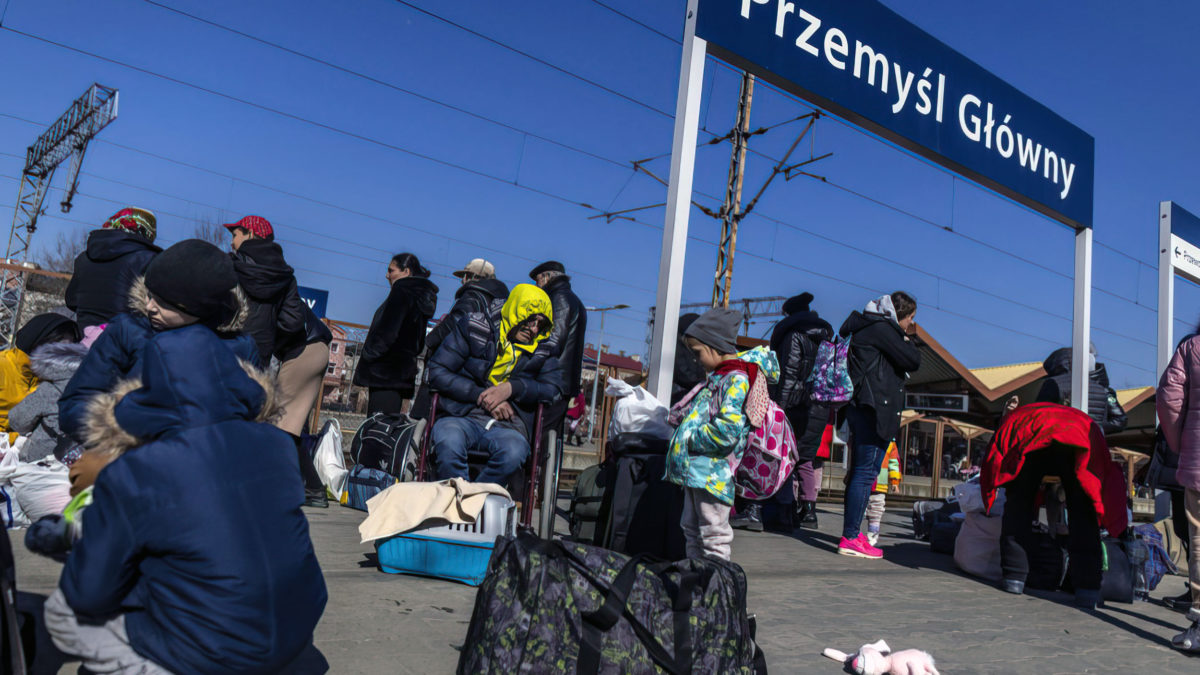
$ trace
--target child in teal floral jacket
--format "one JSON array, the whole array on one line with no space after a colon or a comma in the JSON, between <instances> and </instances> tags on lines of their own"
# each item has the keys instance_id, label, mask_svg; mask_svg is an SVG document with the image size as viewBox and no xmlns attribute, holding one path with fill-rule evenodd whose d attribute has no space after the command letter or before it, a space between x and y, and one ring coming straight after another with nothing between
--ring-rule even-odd
<instances>
[{"instance_id":1,"label":"child in teal floral jacket","mask_svg":"<svg viewBox=\"0 0 1200 675\"><path fill-rule=\"evenodd\" d=\"M688 557L696 558L708 555L729 560L733 531L729 524L729 516L735 493L733 478L742 456L751 428L752 411L760 398L765 402L767 382L777 382L779 370L775 354L763 346L738 355L735 338L743 315L735 310L713 309L695 321L685 333L685 341L709 374L707 385L696 394L686 415L672 437L666 465L665 480L681 485L685 490L685 503L681 523L685 535Z\"/></svg>"}]
</instances>

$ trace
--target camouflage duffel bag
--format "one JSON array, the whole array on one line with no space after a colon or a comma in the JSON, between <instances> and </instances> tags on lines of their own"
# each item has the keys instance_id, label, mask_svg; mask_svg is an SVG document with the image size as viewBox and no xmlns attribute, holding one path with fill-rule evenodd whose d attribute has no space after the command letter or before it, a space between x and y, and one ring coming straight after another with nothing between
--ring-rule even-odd
<instances>
[{"instance_id":1,"label":"camouflage duffel bag","mask_svg":"<svg viewBox=\"0 0 1200 675\"><path fill-rule=\"evenodd\" d=\"M756 649L746 611L746 582L743 570L736 564L712 559L665 562L646 555L629 556L593 546L569 542L544 541L526 532L498 541L478 595L457 671L464 675L524 673L694 673L747 674L758 672L766 670Z\"/></svg>"}]
</instances>

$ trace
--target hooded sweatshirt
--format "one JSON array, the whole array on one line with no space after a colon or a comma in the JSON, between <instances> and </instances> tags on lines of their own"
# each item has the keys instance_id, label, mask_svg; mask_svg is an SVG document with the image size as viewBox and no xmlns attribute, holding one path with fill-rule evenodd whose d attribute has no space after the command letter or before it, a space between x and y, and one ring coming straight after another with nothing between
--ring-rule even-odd
<instances>
[{"instance_id":1,"label":"hooded sweatshirt","mask_svg":"<svg viewBox=\"0 0 1200 675\"><path fill-rule=\"evenodd\" d=\"M43 345L35 350L30 358L32 371L40 380L38 387L9 411L9 427L14 431L30 437L20 452L20 460L27 462L33 462L56 453L60 440L64 442L64 449L74 443L60 431L58 402L67 383L74 374L88 352L87 347L78 343L62 342Z\"/></svg>"},{"instance_id":2,"label":"hooded sweatshirt","mask_svg":"<svg viewBox=\"0 0 1200 675\"><path fill-rule=\"evenodd\" d=\"M195 324L156 335L144 348L140 381L103 396L90 410L88 436L103 440L96 451L120 454L100 472L94 487L93 502L83 514L83 534L65 563L59 585L69 606L81 617L104 618L123 613L130 644L141 655L175 673L281 673L308 646L327 599L325 583L311 544L307 519L301 510L304 494L294 444L286 433L262 421L274 408L269 378L247 371L211 329Z\"/></svg>"},{"instance_id":3,"label":"hooded sweatshirt","mask_svg":"<svg viewBox=\"0 0 1200 675\"><path fill-rule=\"evenodd\" d=\"M151 260L162 250L141 235L121 230L103 229L90 232L85 251L76 257L72 277L65 294L65 305L76 313L76 320L81 328L104 324L126 310L125 301L134 282L144 274Z\"/></svg>"},{"instance_id":4,"label":"hooded sweatshirt","mask_svg":"<svg viewBox=\"0 0 1200 675\"><path fill-rule=\"evenodd\" d=\"M251 239L244 242L232 256L240 285L248 297L249 309L245 330L255 341L259 348L259 364L268 365L281 335L291 335L305 331L306 306L299 296L294 271L284 260L282 249L277 243L260 239Z\"/></svg>"},{"instance_id":5,"label":"hooded sweatshirt","mask_svg":"<svg viewBox=\"0 0 1200 675\"><path fill-rule=\"evenodd\" d=\"M914 372L920 367L921 355L916 345L909 340L899 325L889 296L883 296L869 303L863 312L854 311L844 322L839 332L842 337L851 337L848 370L855 387L852 404L863 410L869 409L875 416L876 432L885 445L894 438L899 429L900 417L904 405L903 386L908 374Z\"/></svg>"},{"instance_id":6,"label":"hooded sweatshirt","mask_svg":"<svg viewBox=\"0 0 1200 675\"><path fill-rule=\"evenodd\" d=\"M509 376L519 357L536 351L538 345L550 335L553 322L553 310L549 296L539 287L528 284L520 284L515 287L502 308L498 339L497 355L489 375L490 382L494 385L507 381ZM521 323L532 316L540 314L547 319L545 330L535 336L533 343L517 343L509 340L510 333Z\"/></svg>"}]
</instances>

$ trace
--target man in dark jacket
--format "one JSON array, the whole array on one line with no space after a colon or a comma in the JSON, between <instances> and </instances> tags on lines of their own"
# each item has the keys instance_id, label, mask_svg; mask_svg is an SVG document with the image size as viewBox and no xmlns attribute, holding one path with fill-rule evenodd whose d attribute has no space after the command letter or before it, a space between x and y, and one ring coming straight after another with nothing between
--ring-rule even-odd
<instances>
[{"instance_id":1,"label":"man in dark jacket","mask_svg":"<svg viewBox=\"0 0 1200 675\"><path fill-rule=\"evenodd\" d=\"M101 228L89 234L86 250L75 258L73 274L65 294L65 305L76 313L76 321L82 330L105 324L118 314L126 312L126 299L133 284L145 271L150 262L161 249L153 244L156 237L156 220L153 212L138 208L125 208L113 215Z\"/></svg>"},{"instance_id":2,"label":"man in dark jacket","mask_svg":"<svg viewBox=\"0 0 1200 675\"><path fill-rule=\"evenodd\" d=\"M547 429L558 429L570 402L582 389L581 381L587 322L586 309L582 302L572 291L570 280L562 263L555 261L548 261L534 268L529 275L551 298L554 314L554 324L551 335L544 341L544 348L548 350L551 357L558 359L563 371L564 395L560 401L546 411Z\"/></svg>"},{"instance_id":3,"label":"man in dark jacket","mask_svg":"<svg viewBox=\"0 0 1200 675\"><path fill-rule=\"evenodd\" d=\"M468 452L473 449L486 451L489 459L475 480L506 485L509 477L519 469L530 451L530 442L535 430L537 405L556 403L563 395L562 369L543 344L552 331L553 315L551 301L544 291L529 284L516 285L499 314L473 313L457 321L429 363L431 387L439 394L438 416L432 432L439 479L469 478Z\"/></svg>"},{"instance_id":4,"label":"man in dark jacket","mask_svg":"<svg viewBox=\"0 0 1200 675\"><path fill-rule=\"evenodd\" d=\"M426 349L429 354L433 354L451 331L455 322L472 313L491 313L499 310L508 296L509 290L503 282L496 279L494 266L483 259L473 259L462 269L452 274L461 280L462 286L455 292L455 303L438 324L426 335Z\"/></svg>"},{"instance_id":5,"label":"man in dark jacket","mask_svg":"<svg viewBox=\"0 0 1200 675\"><path fill-rule=\"evenodd\" d=\"M232 235L232 256L240 285L247 295L250 309L244 330L255 340L259 348L259 365L269 366L279 336L299 333L305 330L305 305L298 293L294 270L285 262L281 247L274 241L273 226L264 218L252 215L224 226Z\"/></svg>"},{"instance_id":6,"label":"man in dark jacket","mask_svg":"<svg viewBox=\"0 0 1200 675\"><path fill-rule=\"evenodd\" d=\"M870 545L860 529L869 496L876 481L887 447L897 434L904 405L903 386L908 374L919 369L921 359L919 350L909 337L917 307L915 300L905 292L898 291L870 301L863 312L854 311L840 329L840 335L851 338L848 368L854 387L854 395L847 412L852 435L850 477L846 488L843 532L839 547L840 554L877 559L882 557L882 551Z\"/></svg>"},{"instance_id":7,"label":"man in dark jacket","mask_svg":"<svg viewBox=\"0 0 1200 675\"><path fill-rule=\"evenodd\" d=\"M1089 356L1088 414L1101 428L1106 436L1123 430L1127 424L1127 416L1117 399L1115 391L1110 387L1105 365L1097 362L1097 353L1094 345L1090 345ZM1072 351L1070 347L1057 349L1049 355L1043 365L1047 375L1035 401L1056 403L1062 405L1071 405L1072 383L1071 371Z\"/></svg>"},{"instance_id":8,"label":"man in dark jacket","mask_svg":"<svg viewBox=\"0 0 1200 675\"><path fill-rule=\"evenodd\" d=\"M88 422L106 445L93 451L118 455L95 479L92 504L84 510L82 533L63 569L59 587L45 603L46 627L59 649L82 658L89 672L194 673L233 672L277 673L294 671L291 666L309 646L328 597L301 506L304 496L293 447L285 433L260 421L271 415L268 377L246 373L235 356L207 326L191 325L158 334L144 349L141 386L121 397L109 395L94 407Z\"/></svg>"},{"instance_id":9,"label":"man in dark jacket","mask_svg":"<svg viewBox=\"0 0 1200 675\"><path fill-rule=\"evenodd\" d=\"M785 318L776 325L772 332L771 347L779 359L781 376L773 397L785 412L795 435L798 453L797 466L814 462L829 415L829 406L810 400L807 381L815 365L817 351L822 342L833 338L833 327L809 307L815 296L806 292L788 299L783 306ZM796 501L795 513L797 522L811 528L816 526L815 500L803 499ZM780 491L780 503L791 506L793 491L786 488Z\"/></svg>"}]
</instances>

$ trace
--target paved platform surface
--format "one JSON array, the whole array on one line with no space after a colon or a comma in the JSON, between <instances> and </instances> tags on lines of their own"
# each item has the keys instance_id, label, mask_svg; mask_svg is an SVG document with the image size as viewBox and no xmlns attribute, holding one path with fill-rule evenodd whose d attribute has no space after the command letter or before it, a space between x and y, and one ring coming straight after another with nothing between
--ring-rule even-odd
<instances>
[{"instance_id":1,"label":"paved platform surface","mask_svg":"<svg viewBox=\"0 0 1200 675\"><path fill-rule=\"evenodd\" d=\"M750 610L759 616L759 638L772 673L839 673L838 665L820 655L826 645L849 651L864 643L884 637L894 648L923 648L934 654L942 673L1028 673L1040 675L1087 673L1197 673L1200 660L1169 649L1169 638L1184 626L1184 616L1152 603L1113 604L1092 613L1071 607L1072 596L1057 592L1014 597L958 572L949 556L934 554L925 543L911 539L904 512L888 512L881 544L887 559L875 561L837 556L834 551L841 520L836 507L821 505L821 530L791 536L737 532L733 559L744 567L748 577ZM452 673L471 617L475 589L446 581L383 574L374 567L372 547L358 544L357 526L363 514L343 507L308 511L315 544L331 595L315 641L332 674ZM55 587L60 566L25 552L20 532L12 532L22 604L32 607ZM43 649L36 673L75 673L77 668ZM1165 579L1153 597L1182 592L1182 576Z\"/></svg>"}]
</instances>

